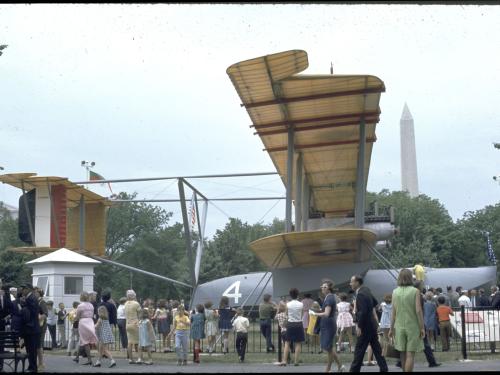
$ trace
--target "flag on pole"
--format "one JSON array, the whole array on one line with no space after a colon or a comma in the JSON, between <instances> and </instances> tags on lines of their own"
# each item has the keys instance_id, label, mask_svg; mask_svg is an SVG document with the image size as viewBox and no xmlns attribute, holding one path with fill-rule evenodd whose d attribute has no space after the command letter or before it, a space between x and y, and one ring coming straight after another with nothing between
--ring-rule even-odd
<instances>
[{"instance_id":1,"label":"flag on pole","mask_svg":"<svg viewBox=\"0 0 500 375\"><path fill-rule=\"evenodd\" d=\"M190 218L189 223L190 221L190 227L192 233L195 229L196 223L197 222L196 215L196 194L197 193L193 192L190 208L189 215L190 213Z\"/></svg>"},{"instance_id":2,"label":"flag on pole","mask_svg":"<svg viewBox=\"0 0 500 375\"><path fill-rule=\"evenodd\" d=\"M89 180L91 181L106 180L104 177L99 174L94 172L90 170L89 171ZM109 184L108 182L108 186L112 194L114 194L111 188L110 182Z\"/></svg>"},{"instance_id":3,"label":"flag on pole","mask_svg":"<svg viewBox=\"0 0 500 375\"><path fill-rule=\"evenodd\" d=\"M488 257L489 261L496 265L497 263L496 257L492 247L491 241L489 236L489 232L486 232L487 240L487 245Z\"/></svg>"}]
</instances>

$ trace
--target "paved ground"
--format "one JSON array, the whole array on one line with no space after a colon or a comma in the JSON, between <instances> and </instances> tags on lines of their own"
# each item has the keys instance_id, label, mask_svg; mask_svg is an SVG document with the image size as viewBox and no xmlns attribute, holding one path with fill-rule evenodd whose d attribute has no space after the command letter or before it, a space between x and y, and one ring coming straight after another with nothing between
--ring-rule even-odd
<instances>
[{"instance_id":1,"label":"paved ground","mask_svg":"<svg viewBox=\"0 0 500 375\"><path fill-rule=\"evenodd\" d=\"M297 367L292 366L280 367L272 363L265 363L261 364L251 363L210 363L194 364L189 361L187 366L177 367L175 361L167 361L157 362L152 365L129 365L127 359L117 358L117 366L111 369L107 367L109 362L105 359L102 367L98 368L76 364L70 357L50 354L46 356L46 368L45 372L56 373L255 373L324 372L324 364L302 364ZM431 369L422 363L417 363L414 370L420 372L439 372L498 371L500 368L500 360L473 360L471 361L456 361L443 363L441 367ZM363 366L361 372L378 372L378 366L371 367ZM389 369L392 372L400 372L402 370L390 364ZM10 372L10 368L6 367L3 369Z\"/></svg>"}]
</instances>

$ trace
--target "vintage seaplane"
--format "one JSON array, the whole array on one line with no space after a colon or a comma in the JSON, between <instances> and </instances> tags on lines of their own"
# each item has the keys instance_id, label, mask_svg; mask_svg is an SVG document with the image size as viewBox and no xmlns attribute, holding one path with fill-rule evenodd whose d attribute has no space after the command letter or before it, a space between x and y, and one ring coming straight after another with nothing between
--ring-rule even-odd
<instances>
[{"instance_id":1,"label":"vintage seaplane","mask_svg":"<svg viewBox=\"0 0 500 375\"><path fill-rule=\"evenodd\" d=\"M21 189L23 193L19 201L19 235L28 246L12 250L41 255L64 247L115 265L193 289L191 306L210 300L216 304L224 294L233 306L251 307L259 303L263 294L268 293L277 299L288 294L289 287L296 287L302 292L317 293L321 278L330 277L340 288L346 287L351 274L362 274L376 296L380 297L394 288L397 272L378 250L377 245L391 238L396 232L393 222L393 214L365 216L365 194L376 127L380 119L380 96L385 90L383 80L371 75L300 75L308 66L307 52L300 50L291 50L240 62L230 66L227 72L252 122L252 127L261 140L283 182L286 192L286 233L259 239L250 244L250 248L266 267L267 271L227 277L198 285L198 278L203 249L203 241L199 241L196 256L191 242L184 190L185 183L205 200L205 208L208 200L182 177L167 177L178 179L180 200L183 214L188 262L190 266L189 284L105 259L106 211L114 202L62 177L42 177L32 173L0 174L0 181ZM434 286L460 285L468 289L492 284L496 276L496 266L465 269L427 269L426 284ZM372 270L374 258L386 266L384 270ZM122 182L126 180L107 180L102 182ZM292 221L292 207L296 210Z\"/></svg>"},{"instance_id":2,"label":"vintage seaplane","mask_svg":"<svg viewBox=\"0 0 500 375\"><path fill-rule=\"evenodd\" d=\"M380 78L370 75L300 75L308 66L307 52L300 50L290 50L237 63L228 67L227 72L252 122L251 126L259 137L283 181L286 191L286 232L257 240L250 244L251 251L267 266L268 272L239 275L213 281L196 287L193 303L202 303L207 300L218 301L220 294L228 296L233 305L255 306L265 292L277 298L287 295L290 287L296 287L301 291L316 294L322 278L329 277L341 288L346 288L351 275L362 274L378 298L395 288L397 271L377 249L377 245L391 238L396 232L393 222L393 214L382 217L376 214L371 217L365 215L365 195L372 151L376 138L376 126L380 119L380 96L385 90L384 82ZM427 269L426 284L434 286L461 285L466 288L491 285L495 281L496 267L481 267L470 269ZM375 258L380 260L387 269L371 270ZM292 222L292 204L295 209L295 223Z\"/></svg>"}]
</instances>

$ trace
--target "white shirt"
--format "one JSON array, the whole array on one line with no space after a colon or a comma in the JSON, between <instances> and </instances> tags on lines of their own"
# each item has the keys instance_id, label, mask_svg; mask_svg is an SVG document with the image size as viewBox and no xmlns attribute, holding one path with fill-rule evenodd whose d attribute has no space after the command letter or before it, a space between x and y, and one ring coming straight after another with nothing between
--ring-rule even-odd
<instances>
[{"instance_id":1,"label":"white shirt","mask_svg":"<svg viewBox=\"0 0 500 375\"><path fill-rule=\"evenodd\" d=\"M117 319L126 319L125 311L125 307L124 304L120 304L117 309Z\"/></svg>"},{"instance_id":2,"label":"white shirt","mask_svg":"<svg viewBox=\"0 0 500 375\"><path fill-rule=\"evenodd\" d=\"M472 305L471 301L468 296L464 295L462 295L458 300L459 306L472 307Z\"/></svg>"},{"instance_id":3,"label":"white shirt","mask_svg":"<svg viewBox=\"0 0 500 375\"><path fill-rule=\"evenodd\" d=\"M247 333L249 326L249 322L248 318L241 316L237 316L239 317L235 318L232 324L236 331L237 332Z\"/></svg>"},{"instance_id":4,"label":"white shirt","mask_svg":"<svg viewBox=\"0 0 500 375\"><path fill-rule=\"evenodd\" d=\"M47 324L53 326L57 324L57 316L54 308L50 309L48 309Z\"/></svg>"},{"instance_id":5,"label":"white shirt","mask_svg":"<svg viewBox=\"0 0 500 375\"><path fill-rule=\"evenodd\" d=\"M303 303L296 300L293 300L287 303L288 317L288 322L302 322L303 304Z\"/></svg>"}]
</instances>

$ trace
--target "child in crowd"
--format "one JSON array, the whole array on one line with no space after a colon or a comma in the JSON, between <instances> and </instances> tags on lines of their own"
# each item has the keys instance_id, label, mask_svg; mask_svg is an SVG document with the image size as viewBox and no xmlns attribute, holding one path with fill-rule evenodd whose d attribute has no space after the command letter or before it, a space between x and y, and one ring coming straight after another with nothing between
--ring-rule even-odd
<instances>
[{"instance_id":1,"label":"child in crowd","mask_svg":"<svg viewBox=\"0 0 500 375\"><path fill-rule=\"evenodd\" d=\"M382 313L379 325L381 331L383 336L382 344L382 354L384 357L387 355L387 351L389 343L389 333L391 325L392 313L392 294L389 293L384 295L384 301L380 305L380 309Z\"/></svg>"},{"instance_id":2,"label":"child in crowd","mask_svg":"<svg viewBox=\"0 0 500 375\"><path fill-rule=\"evenodd\" d=\"M248 318L244 317L242 308L237 308L235 317L232 323L232 325L236 332L236 346L239 358L240 363L244 363L246 349L248 338L248 334L249 322Z\"/></svg>"},{"instance_id":3,"label":"child in crowd","mask_svg":"<svg viewBox=\"0 0 500 375\"><path fill-rule=\"evenodd\" d=\"M194 341L193 350L193 355L194 357L193 362L200 363L201 340L205 338L205 321L204 306L199 303L196 307L196 313L191 316L191 337Z\"/></svg>"},{"instance_id":4,"label":"child in crowd","mask_svg":"<svg viewBox=\"0 0 500 375\"><path fill-rule=\"evenodd\" d=\"M109 348L110 344L114 343L114 338L109 321L108 310L104 305L98 306L98 320L95 326L96 335L98 339L98 353L99 357L93 367L101 367L101 361L104 355L110 360L109 368L111 368L117 365L111 354Z\"/></svg>"},{"instance_id":5,"label":"child in crowd","mask_svg":"<svg viewBox=\"0 0 500 375\"><path fill-rule=\"evenodd\" d=\"M315 315L309 315L309 321L307 330L307 334L311 337L311 342L313 346L314 347L318 347L319 341L319 320L322 319ZM315 312L316 313L320 313L321 311L321 307L317 301L314 301L311 306L310 310ZM285 310L285 305L283 305L283 313ZM321 350L320 348L320 352L321 354Z\"/></svg>"},{"instance_id":6,"label":"child in crowd","mask_svg":"<svg viewBox=\"0 0 500 375\"><path fill-rule=\"evenodd\" d=\"M346 293L342 293L339 295L340 301L337 305L338 314L336 324L339 332L337 346L337 351L341 351L341 345L344 334L347 333L350 351L353 352L352 327L354 326L353 319L351 312L352 308L351 304L347 300L348 297Z\"/></svg>"},{"instance_id":7,"label":"child in crowd","mask_svg":"<svg viewBox=\"0 0 500 375\"><path fill-rule=\"evenodd\" d=\"M429 292L425 293L425 300L423 308L424 324L426 331L427 336L431 345L431 349L434 350L433 344L435 341L435 333L437 330L437 309L436 305L433 301L433 294L430 290Z\"/></svg>"},{"instance_id":8,"label":"child in crowd","mask_svg":"<svg viewBox=\"0 0 500 375\"><path fill-rule=\"evenodd\" d=\"M174 321L175 342L175 346L178 359L177 366L183 365L183 366L187 365L187 353L189 348L188 342L191 322L190 321L189 316L185 311L183 304L179 304L177 308L177 312Z\"/></svg>"},{"instance_id":9,"label":"child in crowd","mask_svg":"<svg viewBox=\"0 0 500 375\"><path fill-rule=\"evenodd\" d=\"M129 355L127 350L128 344L128 340L126 330L126 324L125 305L126 301L127 303L127 298L125 297L121 297L119 301L119 305L117 309L117 323L119 331L119 337L121 344L121 348L125 351L127 352L127 359L129 359Z\"/></svg>"},{"instance_id":10,"label":"child in crowd","mask_svg":"<svg viewBox=\"0 0 500 375\"><path fill-rule=\"evenodd\" d=\"M79 304L79 301L74 301L72 305L73 309L68 313L68 318L70 325L70 334L68 342L67 351L69 357L73 352L75 356L74 360L77 359L79 352L79 337L78 324L78 320L76 320L76 311Z\"/></svg>"},{"instance_id":11,"label":"child in crowd","mask_svg":"<svg viewBox=\"0 0 500 375\"><path fill-rule=\"evenodd\" d=\"M174 330L175 318L177 314L177 309L179 305L179 301L175 300L173 300L169 303L170 307L170 313L169 317L170 327L170 332L167 337L166 339L166 343L167 349L164 350L164 352L171 352L171 339L174 338L174 347L175 345L175 332Z\"/></svg>"},{"instance_id":12,"label":"child in crowd","mask_svg":"<svg viewBox=\"0 0 500 375\"><path fill-rule=\"evenodd\" d=\"M64 303L60 302L62 303L59 303L59 309L57 313L57 329L59 333L60 338L59 345L61 347L66 347L67 344L66 339L66 331L65 322L67 314Z\"/></svg>"},{"instance_id":13,"label":"child in crowd","mask_svg":"<svg viewBox=\"0 0 500 375\"><path fill-rule=\"evenodd\" d=\"M56 334L57 324L57 319L56 310L55 310L53 301L47 301L47 309L48 313L47 318L47 327L49 331L51 339L51 345L52 349L56 348L57 346L57 338Z\"/></svg>"},{"instance_id":14,"label":"child in crowd","mask_svg":"<svg viewBox=\"0 0 500 375\"><path fill-rule=\"evenodd\" d=\"M283 346L286 338L286 325L287 321L286 308L286 303L282 301L280 301L275 319L278 321L278 324L281 330L281 336L283 344ZM312 316L310 316L310 319L309 324L311 324L311 320Z\"/></svg>"},{"instance_id":15,"label":"child in crowd","mask_svg":"<svg viewBox=\"0 0 500 375\"><path fill-rule=\"evenodd\" d=\"M204 306L206 310L204 310L206 322L206 328L205 332L208 339L208 345L207 352L211 354L215 350L216 336L218 332L218 316L216 311L212 307L212 301L207 301Z\"/></svg>"},{"instance_id":16,"label":"child in crowd","mask_svg":"<svg viewBox=\"0 0 500 375\"><path fill-rule=\"evenodd\" d=\"M143 363L147 365L152 365L152 346L155 342L155 338L154 329L152 323L150 319L150 314L147 309L143 309L141 313L141 318L142 318L139 322L139 358L137 364ZM148 361L143 362L143 352L147 350L148 356Z\"/></svg>"},{"instance_id":17,"label":"child in crowd","mask_svg":"<svg viewBox=\"0 0 500 375\"><path fill-rule=\"evenodd\" d=\"M232 329L232 320L234 316L234 309L230 306L229 302L229 298L227 296L223 296L220 301L218 313L219 319L219 331L221 332L222 344L222 352L226 355L229 351L229 333Z\"/></svg>"},{"instance_id":18,"label":"child in crowd","mask_svg":"<svg viewBox=\"0 0 500 375\"><path fill-rule=\"evenodd\" d=\"M170 332L170 326L168 316L169 316L169 312L166 305L167 301L164 299L159 299L159 306L155 313L154 317L157 322L157 327L158 331L162 338L162 346L164 352L171 352L170 348L165 346L166 344L166 340Z\"/></svg>"},{"instance_id":19,"label":"child in crowd","mask_svg":"<svg viewBox=\"0 0 500 375\"><path fill-rule=\"evenodd\" d=\"M454 315L453 311L450 307L445 305L445 298L441 295L438 299L437 316L438 314L440 332L442 343L442 348L443 352L445 351L449 351L450 345L451 329L450 316Z\"/></svg>"}]
</instances>

